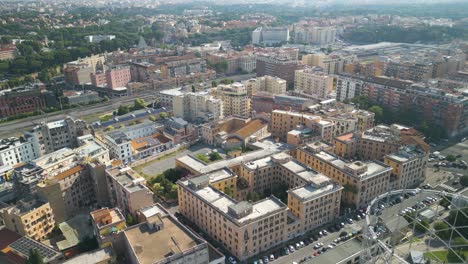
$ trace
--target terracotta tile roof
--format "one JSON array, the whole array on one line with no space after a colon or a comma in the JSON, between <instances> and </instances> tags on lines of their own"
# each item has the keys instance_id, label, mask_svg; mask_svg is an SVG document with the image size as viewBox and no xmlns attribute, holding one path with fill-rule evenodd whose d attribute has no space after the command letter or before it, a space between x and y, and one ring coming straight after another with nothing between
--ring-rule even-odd
<instances>
[{"instance_id":1,"label":"terracotta tile roof","mask_svg":"<svg viewBox=\"0 0 468 264\"><path fill-rule=\"evenodd\" d=\"M76 166L55 176L56 181L57 180L61 180L74 174L82 170L84 168L80 165Z\"/></svg>"},{"instance_id":2,"label":"terracotta tile roof","mask_svg":"<svg viewBox=\"0 0 468 264\"><path fill-rule=\"evenodd\" d=\"M269 124L265 121L261 119L257 119L247 123L245 126L233 133L243 137L241 138L246 138L250 136L264 127L268 125Z\"/></svg>"},{"instance_id":3,"label":"terracotta tile roof","mask_svg":"<svg viewBox=\"0 0 468 264\"><path fill-rule=\"evenodd\" d=\"M336 137L337 140L345 142L349 141L354 138L354 134L353 133L349 133L347 134L346 134Z\"/></svg>"}]
</instances>

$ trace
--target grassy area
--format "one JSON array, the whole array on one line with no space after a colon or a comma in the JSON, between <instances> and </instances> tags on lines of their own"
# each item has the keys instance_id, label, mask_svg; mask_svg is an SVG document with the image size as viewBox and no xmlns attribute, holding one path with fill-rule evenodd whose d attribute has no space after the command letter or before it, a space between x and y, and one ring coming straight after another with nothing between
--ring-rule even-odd
<instances>
[{"instance_id":1,"label":"grassy area","mask_svg":"<svg viewBox=\"0 0 468 264\"><path fill-rule=\"evenodd\" d=\"M195 155L196 158L203 162L207 164L218 160L221 160L222 158L219 153L215 152L212 152L208 155L207 155L200 153Z\"/></svg>"},{"instance_id":2,"label":"grassy area","mask_svg":"<svg viewBox=\"0 0 468 264\"><path fill-rule=\"evenodd\" d=\"M453 253L450 254L448 250L442 250L440 251L433 251L424 253L424 257L438 262L447 263L460 263L464 261L462 260L461 260ZM458 252L456 253L465 258L464 260L468 260L468 250L463 250L460 252L456 251Z\"/></svg>"}]
</instances>

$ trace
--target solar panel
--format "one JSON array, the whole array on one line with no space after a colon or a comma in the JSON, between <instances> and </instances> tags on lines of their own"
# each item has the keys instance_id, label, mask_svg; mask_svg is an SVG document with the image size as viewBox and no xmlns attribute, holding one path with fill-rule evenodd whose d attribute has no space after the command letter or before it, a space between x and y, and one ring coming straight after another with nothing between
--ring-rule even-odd
<instances>
[{"instance_id":1,"label":"solar panel","mask_svg":"<svg viewBox=\"0 0 468 264\"><path fill-rule=\"evenodd\" d=\"M49 260L52 259L60 254L60 253L43 244L28 237L23 237L10 244L9 247L13 250L19 253L24 256L29 256L29 254L30 250L35 249L38 251L41 256Z\"/></svg>"}]
</instances>

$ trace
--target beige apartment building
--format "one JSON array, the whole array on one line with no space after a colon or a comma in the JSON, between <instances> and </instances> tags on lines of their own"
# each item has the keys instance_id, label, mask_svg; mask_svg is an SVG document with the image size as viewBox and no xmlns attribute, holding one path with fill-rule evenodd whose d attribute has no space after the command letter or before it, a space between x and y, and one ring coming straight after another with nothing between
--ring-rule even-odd
<instances>
[{"instance_id":1,"label":"beige apartment building","mask_svg":"<svg viewBox=\"0 0 468 264\"><path fill-rule=\"evenodd\" d=\"M333 92L334 88L334 83L333 77L325 74L321 71L321 68L308 68L304 69L295 71L295 78L294 87L296 91L300 91L311 95L317 99L322 99L327 98L328 95Z\"/></svg>"},{"instance_id":2,"label":"beige apartment building","mask_svg":"<svg viewBox=\"0 0 468 264\"><path fill-rule=\"evenodd\" d=\"M125 216L129 214L136 216L137 211L142 208L153 204L153 194L146 186L146 180L135 171L128 167L117 167L106 170L108 188L110 197L111 205L114 207L119 207Z\"/></svg>"},{"instance_id":3,"label":"beige apartment building","mask_svg":"<svg viewBox=\"0 0 468 264\"><path fill-rule=\"evenodd\" d=\"M406 189L415 187L420 185L424 181L425 177L425 169L427 165L427 153L416 147L412 146L403 146L395 153L384 156L384 163L389 166L393 168L391 176L391 185L392 189Z\"/></svg>"},{"instance_id":4,"label":"beige apartment building","mask_svg":"<svg viewBox=\"0 0 468 264\"><path fill-rule=\"evenodd\" d=\"M361 207L366 205L377 196L390 190L390 176L392 171L391 167L379 162L366 162L358 161L350 162L343 160L328 152L324 151L316 151L305 146L297 150L297 159L313 169L325 175L343 186L342 202L348 205L353 205L357 207Z\"/></svg>"},{"instance_id":5,"label":"beige apartment building","mask_svg":"<svg viewBox=\"0 0 468 264\"><path fill-rule=\"evenodd\" d=\"M235 83L227 85L219 85L217 88L217 92L223 103L223 112L224 116L237 116L246 117L250 116L250 100L247 93L245 86L240 83Z\"/></svg>"},{"instance_id":6,"label":"beige apartment building","mask_svg":"<svg viewBox=\"0 0 468 264\"><path fill-rule=\"evenodd\" d=\"M49 202L55 216L56 222L62 222L77 214L85 207L92 205L96 200L94 191L94 187L89 170L86 166L79 164L74 164L76 165L43 181L37 185L37 191L40 197Z\"/></svg>"},{"instance_id":7,"label":"beige apartment building","mask_svg":"<svg viewBox=\"0 0 468 264\"><path fill-rule=\"evenodd\" d=\"M342 187L333 182L327 177L308 168L285 153L279 153L274 155L261 158L241 164L238 173L238 182L241 178L244 186L238 187L235 200L221 191L224 188L217 186L221 180L227 184L233 184L234 175L231 171L224 169L194 177L185 181L179 181L179 210L185 216L216 240L220 242L225 248L242 261L303 233L331 221L339 216ZM249 193L261 194L281 184L289 187L288 207L272 195L255 202L249 202L245 201Z\"/></svg>"},{"instance_id":8,"label":"beige apartment building","mask_svg":"<svg viewBox=\"0 0 468 264\"><path fill-rule=\"evenodd\" d=\"M55 224L54 214L53 213L49 203L42 200L37 197L29 196L20 200L15 205L9 205L4 203L0 203L0 217L3 221L6 228L19 234L22 236L27 236L35 240L42 240L47 238L54 228Z\"/></svg>"},{"instance_id":9,"label":"beige apartment building","mask_svg":"<svg viewBox=\"0 0 468 264\"><path fill-rule=\"evenodd\" d=\"M182 214L211 237L222 244L232 255L236 256L239 260L243 261L257 254L282 243L285 233L287 222L287 206L273 196L253 203L242 201L238 202L220 191L209 185L209 179L196 177L185 181L178 181L179 189L178 197L179 201L179 209Z\"/></svg>"},{"instance_id":10,"label":"beige apartment building","mask_svg":"<svg viewBox=\"0 0 468 264\"><path fill-rule=\"evenodd\" d=\"M363 132L344 134L334 138L335 150L335 154L341 157L348 158L358 158L362 160L383 160L385 155L397 153L401 146L416 146L424 152L428 152L429 146L424 141L424 140L414 129L395 124L391 125L391 126L379 125L367 130Z\"/></svg>"},{"instance_id":11,"label":"beige apartment building","mask_svg":"<svg viewBox=\"0 0 468 264\"><path fill-rule=\"evenodd\" d=\"M326 141L331 141L333 133L334 125L332 122L324 120L322 117L316 115L312 115L304 113L295 112L279 110L273 110L272 113L270 128L272 136L278 138L282 141L286 142L288 132L292 130L298 129L308 128L310 129L320 136L320 138Z\"/></svg>"},{"instance_id":12,"label":"beige apartment building","mask_svg":"<svg viewBox=\"0 0 468 264\"><path fill-rule=\"evenodd\" d=\"M246 87L249 98L250 96L259 92L266 92L275 95L282 94L286 94L287 86L286 81L280 78L266 75L261 77L253 78L241 83Z\"/></svg>"}]
</instances>

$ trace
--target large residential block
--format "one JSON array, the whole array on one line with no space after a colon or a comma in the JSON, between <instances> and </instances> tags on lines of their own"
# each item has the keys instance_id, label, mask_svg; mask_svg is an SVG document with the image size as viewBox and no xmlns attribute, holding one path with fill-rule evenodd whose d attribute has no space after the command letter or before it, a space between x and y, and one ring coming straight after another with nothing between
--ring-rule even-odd
<instances>
[{"instance_id":1,"label":"large residential block","mask_svg":"<svg viewBox=\"0 0 468 264\"><path fill-rule=\"evenodd\" d=\"M308 69L298 70L295 72L295 76L294 89L297 91L301 91L305 93L309 94L318 99L325 99L334 90L333 81L334 77L327 75L321 71L321 68L306 68Z\"/></svg>"},{"instance_id":2,"label":"large residential block","mask_svg":"<svg viewBox=\"0 0 468 264\"><path fill-rule=\"evenodd\" d=\"M389 166L393 168L391 176L391 183L392 189L407 189L415 187L420 185L424 181L425 177L425 171L427 164L427 158L428 154L420 149L414 146L403 146L396 152L392 154L386 155L384 158L384 163Z\"/></svg>"},{"instance_id":3,"label":"large residential block","mask_svg":"<svg viewBox=\"0 0 468 264\"><path fill-rule=\"evenodd\" d=\"M377 161L373 162L368 162L358 161L350 162L337 157L331 153L311 148L305 146L297 149L297 154L296 158L301 162L337 182L343 186L342 203L359 207L365 206L377 196L390 190L390 176L392 171L391 167Z\"/></svg>"},{"instance_id":4,"label":"large residential block","mask_svg":"<svg viewBox=\"0 0 468 264\"><path fill-rule=\"evenodd\" d=\"M285 142L287 139L287 134L291 131L299 128L300 129L308 128L318 134L321 139L328 141L332 140L333 130L334 125L332 122L323 120L323 118L319 116L304 113L294 112L279 110L274 110L272 113L270 131L271 129L272 136L277 137L281 140Z\"/></svg>"}]
</instances>

